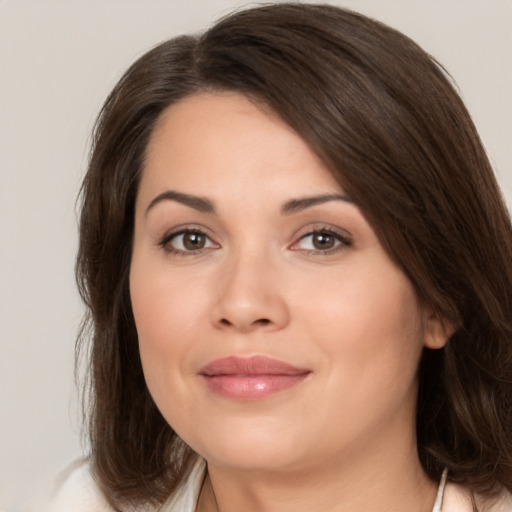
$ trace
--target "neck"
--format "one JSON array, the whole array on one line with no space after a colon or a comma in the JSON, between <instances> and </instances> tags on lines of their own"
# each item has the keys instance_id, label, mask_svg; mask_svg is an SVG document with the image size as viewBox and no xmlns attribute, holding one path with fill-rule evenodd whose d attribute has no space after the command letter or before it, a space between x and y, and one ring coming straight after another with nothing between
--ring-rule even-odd
<instances>
[{"instance_id":1,"label":"neck","mask_svg":"<svg viewBox=\"0 0 512 512\"><path fill-rule=\"evenodd\" d=\"M313 510L320 512L364 512L371 510L382 512L431 512L438 484L428 479L421 467L414 444L410 444L407 449L397 450L395 445L391 455L383 453L374 446L368 446L364 457L358 449L356 458L345 455L342 460L335 456L331 461L323 460L321 465L295 471L262 471L233 469L209 464L208 471L198 504L197 512L237 512L241 510L248 512L309 512Z\"/></svg>"}]
</instances>

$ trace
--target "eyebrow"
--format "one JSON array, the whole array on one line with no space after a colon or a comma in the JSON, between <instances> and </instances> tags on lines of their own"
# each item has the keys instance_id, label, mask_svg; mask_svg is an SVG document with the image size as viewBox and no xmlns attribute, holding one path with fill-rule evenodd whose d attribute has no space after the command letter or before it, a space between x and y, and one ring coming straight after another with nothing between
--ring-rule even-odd
<instances>
[{"instance_id":1,"label":"eyebrow","mask_svg":"<svg viewBox=\"0 0 512 512\"><path fill-rule=\"evenodd\" d=\"M346 196L339 194L323 194L325 195L314 196L288 200L282 207L280 212L284 215L289 215L317 205L332 201L341 201L350 203L354 202Z\"/></svg>"},{"instance_id":2,"label":"eyebrow","mask_svg":"<svg viewBox=\"0 0 512 512\"><path fill-rule=\"evenodd\" d=\"M146 210L146 214L159 203L166 200L175 201L203 213L216 214L215 208L213 204L210 200L202 197L183 193L171 190L168 190L155 197L148 206Z\"/></svg>"},{"instance_id":3,"label":"eyebrow","mask_svg":"<svg viewBox=\"0 0 512 512\"><path fill-rule=\"evenodd\" d=\"M158 195L151 201L146 210L146 214L158 204L164 201L175 201L202 213L215 214L217 213L215 208L213 202L206 198L189 194L179 192L172 190L168 190ZM281 215L288 215L299 212L311 207L332 201L341 201L351 203L354 202L346 196L338 194L322 194L324 195L313 196L294 199L289 200L281 207Z\"/></svg>"}]
</instances>

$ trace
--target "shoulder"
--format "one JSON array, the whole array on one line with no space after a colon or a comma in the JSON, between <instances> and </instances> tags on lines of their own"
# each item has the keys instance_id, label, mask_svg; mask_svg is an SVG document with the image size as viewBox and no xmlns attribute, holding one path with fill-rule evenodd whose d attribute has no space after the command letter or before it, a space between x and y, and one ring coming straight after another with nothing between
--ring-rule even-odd
<instances>
[{"instance_id":1,"label":"shoulder","mask_svg":"<svg viewBox=\"0 0 512 512\"><path fill-rule=\"evenodd\" d=\"M452 483L447 483L443 499L442 512L472 512L473 510L471 493L466 487ZM512 494L503 488L500 493L493 499L486 499L476 496L476 503L479 511L484 512L512 512Z\"/></svg>"},{"instance_id":2,"label":"shoulder","mask_svg":"<svg viewBox=\"0 0 512 512\"><path fill-rule=\"evenodd\" d=\"M106 500L94 479L88 461L82 460L74 463L65 470L58 479L55 491L49 504L44 508L44 512L115 512ZM192 466L188 475L184 482L161 508L161 512L194 512L204 476L206 465L203 459L198 457ZM152 508L143 507L143 512L157 512Z\"/></svg>"},{"instance_id":3,"label":"shoulder","mask_svg":"<svg viewBox=\"0 0 512 512\"><path fill-rule=\"evenodd\" d=\"M162 507L161 512L194 512L196 508L197 503L204 478L206 469L206 462L202 458L198 456L192 465L188 474L183 483Z\"/></svg>"},{"instance_id":4,"label":"shoulder","mask_svg":"<svg viewBox=\"0 0 512 512\"><path fill-rule=\"evenodd\" d=\"M89 464L85 459L74 463L61 473L58 479L54 493L49 503L45 509L45 512L114 512L103 496L91 473Z\"/></svg>"}]
</instances>

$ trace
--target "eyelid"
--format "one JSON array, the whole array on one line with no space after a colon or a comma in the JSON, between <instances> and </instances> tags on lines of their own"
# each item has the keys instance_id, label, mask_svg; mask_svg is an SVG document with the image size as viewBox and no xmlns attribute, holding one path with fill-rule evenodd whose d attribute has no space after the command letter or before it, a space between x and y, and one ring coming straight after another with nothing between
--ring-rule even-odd
<instances>
[{"instance_id":1,"label":"eyelid","mask_svg":"<svg viewBox=\"0 0 512 512\"><path fill-rule=\"evenodd\" d=\"M201 252L209 251L213 249L220 248L220 244L214 241L214 240L208 229L202 226L186 224L184 225L177 226L167 231L162 235L158 236L156 244L165 251L170 254L188 256L203 253ZM184 235L188 233L197 233L205 236L210 243L210 245L196 250L184 250L171 247L170 242L181 235Z\"/></svg>"},{"instance_id":2,"label":"eyelid","mask_svg":"<svg viewBox=\"0 0 512 512\"><path fill-rule=\"evenodd\" d=\"M331 226L323 225L318 225L316 226L310 226L295 236L295 240L289 247L290 250L303 252L305 253L319 255L328 255L345 249L353 245L352 235L345 230ZM323 234L321 233L330 235L335 237L337 242L333 247L325 250L319 249L302 249L297 247L301 241L316 234Z\"/></svg>"}]
</instances>

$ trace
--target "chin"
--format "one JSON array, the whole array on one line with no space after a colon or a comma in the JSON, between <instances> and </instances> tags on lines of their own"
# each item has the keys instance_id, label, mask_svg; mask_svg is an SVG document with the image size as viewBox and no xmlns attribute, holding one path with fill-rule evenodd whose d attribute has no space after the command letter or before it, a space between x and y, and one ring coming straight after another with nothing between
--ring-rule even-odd
<instances>
[{"instance_id":1,"label":"chin","mask_svg":"<svg viewBox=\"0 0 512 512\"><path fill-rule=\"evenodd\" d=\"M210 423L207 434L203 431L201 436L185 435L184 439L190 446L211 464L251 471L263 470L268 471L276 471L288 469L301 465L300 461L308 458L298 452L298 447L303 447L307 444L299 433L291 431L278 422L267 419L254 419L242 421L238 420L226 421L226 425L219 428Z\"/></svg>"}]
</instances>

